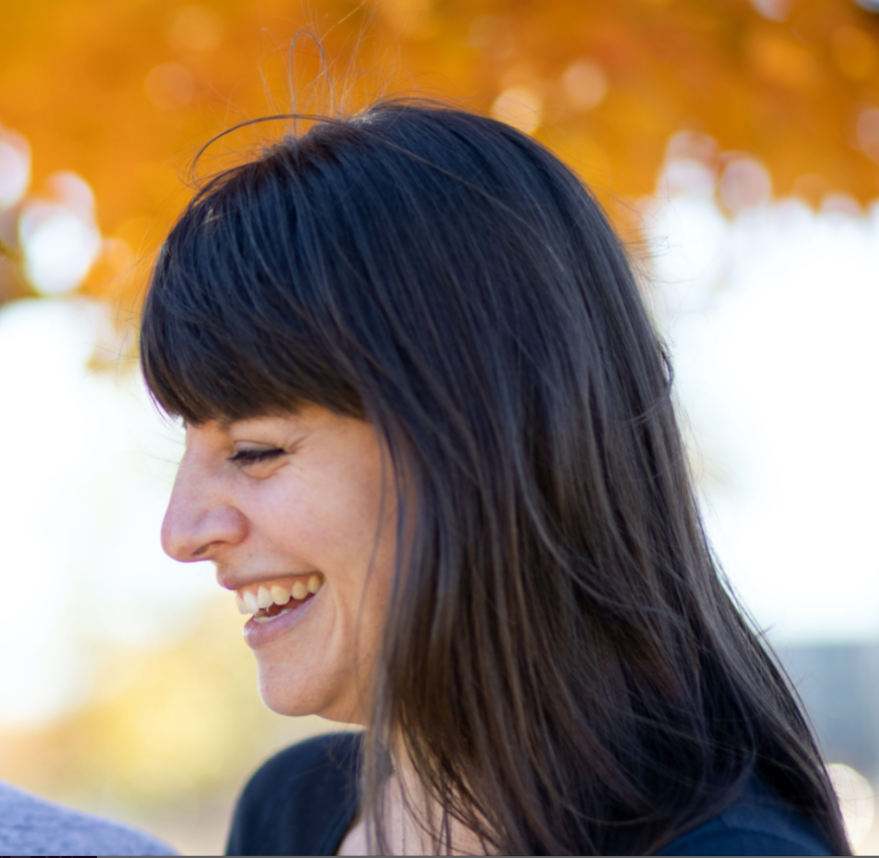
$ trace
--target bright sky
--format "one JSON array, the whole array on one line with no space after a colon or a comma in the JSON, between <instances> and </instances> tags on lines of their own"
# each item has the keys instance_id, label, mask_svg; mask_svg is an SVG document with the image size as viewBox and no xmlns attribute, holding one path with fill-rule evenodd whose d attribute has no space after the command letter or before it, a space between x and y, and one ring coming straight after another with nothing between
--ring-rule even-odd
<instances>
[{"instance_id":1,"label":"bright sky","mask_svg":"<svg viewBox=\"0 0 879 858\"><path fill-rule=\"evenodd\" d=\"M181 445L180 431L158 418L134 373L124 366L96 374L86 366L97 345L118 354L105 306L79 299L50 298L16 302L0 310L0 366L15 370L0 373L0 400L4 407L0 425L0 449L5 451L0 509L0 564L4 593L0 605L0 723L32 723L78 702L89 690L88 676L100 647L117 642L140 642L161 639L184 631L188 611L217 586L208 570L178 565L163 555L158 540L159 525Z\"/></svg>"},{"instance_id":2,"label":"bright sky","mask_svg":"<svg viewBox=\"0 0 879 858\"><path fill-rule=\"evenodd\" d=\"M722 565L743 602L774 639L795 643L879 640L879 557L875 545L879 526L879 399L879 204L862 213L851 199L830 198L820 216L796 200L762 201L728 219L720 213L707 184L694 175L667 188L650 206L656 312L673 354L679 403L691 434L709 533Z\"/></svg>"}]
</instances>

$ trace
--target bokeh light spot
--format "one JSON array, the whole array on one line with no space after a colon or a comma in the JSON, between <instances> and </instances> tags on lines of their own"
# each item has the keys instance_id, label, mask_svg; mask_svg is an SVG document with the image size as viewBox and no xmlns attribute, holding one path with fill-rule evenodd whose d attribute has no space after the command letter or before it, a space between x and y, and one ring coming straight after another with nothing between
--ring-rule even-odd
<instances>
[{"instance_id":1,"label":"bokeh light spot","mask_svg":"<svg viewBox=\"0 0 879 858\"><path fill-rule=\"evenodd\" d=\"M863 216L863 211L857 200L849 194L839 193L829 193L824 196L820 209L822 214L835 215L839 215L856 218Z\"/></svg>"},{"instance_id":2,"label":"bokeh light spot","mask_svg":"<svg viewBox=\"0 0 879 858\"><path fill-rule=\"evenodd\" d=\"M787 19L793 5L793 0L751 0L751 4L756 11L764 17L770 20L777 21L782 21Z\"/></svg>"},{"instance_id":3,"label":"bokeh light spot","mask_svg":"<svg viewBox=\"0 0 879 858\"><path fill-rule=\"evenodd\" d=\"M191 73L181 64L172 62L158 65L151 70L146 77L144 84L144 90L147 97L153 105L163 110L174 110L185 106L191 102L195 94L195 86Z\"/></svg>"},{"instance_id":4,"label":"bokeh light spot","mask_svg":"<svg viewBox=\"0 0 879 858\"><path fill-rule=\"evenodd\" d=\"M853 847L857 848L871 828L874 820L875 812L875 800L872 788L866 778L852 767L839 763L828 765L828 774L839 801L846 829Z\"/></svg>"},{"instance_id":5,"label":"bokeh light spot","mask_svg":"<svg viewBox=\"0 0 879 858\"><path fill-rule=\"evenodd\" d=\"M718 153L719 146L716 140L708 134L700 132L686 130L675 133L671 136L666 146L666 159L670 161L680 158L690 158L701 161L707 164L712 162Z\"/></svg>"},{"instance_id":6,"label":"bokeh light spot","mask_svg":"<svg viewBox=\"0 0 879 858\"><path fill-rule=\"evenodd\" d=\"M608 79L602 67L595 62L587 59L581 59L572 64L565 72L562 77L562 82L568 99L572 106L582 110L589 110L599 105L606 97L609 87Z\"/></svg>"},{"instance_id":7,"label":"bokeh light spot","mask_svg":"<svg viewBox=\"0 0 879 858\"><path fill-rule=\"evenodd\" d=\"M856 123L856 136L858 145L865 154L874 161L879 163L879 108L867 108L859 113Z\"/></svg>"},{"instance_id":8,"label":"bokeh light spot","mask_svg":"<svg viewBox=\"0 0 879 858\"><path fill-rule=\"evenodd\" d=\"M657 183L657 192L663 199L681 193L704 197L711 196L715 188L715 176L712 170L700 160L692 158L681 157L672 159L667 161Z\"/></svg>"},{"instance_id":9,"label":"bokeh light spot","mask_svg":"<svg viewBox=\"0 0 879 858\"><path fill-rule=\"evenodd\" d=\"M76 215L84 220L89 221L93 220L95 213L95 200L93 191L87 182L81 177L70 171L62 171L53 174L47 178L44 184L45 191L49 198L60 203Z\"/></svg>"},{"instance_id":10,"label":"bokeh light spot","mask_svg":"<svg viewBox=\"0 0 879 858\"><path fill-rule=\"evenodd\" d=\"M0 209L7 208L19 201L24 194L29 184L31 163L30 149L26 141L19 135L0 127Z\"/></svg>"},{"instance_id":11,"label":"bokeh light spot","mask_svg":"<svg viewBox=\"0 0 879 858\"><path fill-rule=\"evenodd\" d=\"M823 176L816 173L807 173L798 177L793 184L792 194L817 208L823 198L831 189L831 183Z\"/></svg>"},{"instance_id":12,"label":"bokeh light spot","mask_svg":"<svg viewBox=\"0 0 879 858\"><path fill-rule=\"evenodd\" d=\"M524 85L515 85L507 88L496 98L491 107L491 115L495 119L508 124L527 134L531 133L541 124L542 118L543 98L534 88Z\"/></svg>"},{"instance_id":13,"label":"bokeh light spot","mask_svg":"<svg viewBox=\"0 0 879 858\"><path fill-rule=\"evenodd\" d=\"M699 132L684 130L676 133L669 138L666 148L664 165L657 181L657 193L662 200L678 194L684 194L697 197L711 197L715 193L716 175L715 163L719 148L717 141L709 135Z\"/></svg>"},{"instance_id":14,"label":"bokeh light spot","mask_svg":"<svg viewBox=\"0 0 879 858\"><path fill-rule=\"evenodd\" d=\"M95 226L67 208L58 204L36 201L26 206L19 222L19 234L25 257L25 272L29 280L38 291L46 295L59 295L73 290L86 275L100 250L101 244L100 234Z\"/></svg>"},{"instance_id":15,"label":"bokeh light spot","mask_svg":"<svg viewBox=\"0 0 879 858\"><path fill-rule=\"evenodd\" d=\"M772 184L768 171L761 163L751 157L736 157L728 162L721 176L719 190L720 201L728 212L735 213L743 209L768 201L772 192Z\"/></svg>"}]
</instances>

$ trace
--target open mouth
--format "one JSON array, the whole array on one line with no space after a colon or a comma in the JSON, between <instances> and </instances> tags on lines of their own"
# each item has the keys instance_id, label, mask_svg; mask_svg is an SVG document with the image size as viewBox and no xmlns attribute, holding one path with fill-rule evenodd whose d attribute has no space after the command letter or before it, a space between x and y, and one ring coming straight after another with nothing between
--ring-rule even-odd
<instances>
[{"instance_id":1,"label":"open mouth","mask_svg":"<svg viewBox=\"0 0 879 858\"><path fill-rule=\"evenodd\" d=\"M264 582L243 587L235 592L236 603L240 614L252 614L254 622L261 623L268 622L298 607L312 598L321 588L324 580L321 575L314 573L310 575Z\"/></svg>"}]
</instances>

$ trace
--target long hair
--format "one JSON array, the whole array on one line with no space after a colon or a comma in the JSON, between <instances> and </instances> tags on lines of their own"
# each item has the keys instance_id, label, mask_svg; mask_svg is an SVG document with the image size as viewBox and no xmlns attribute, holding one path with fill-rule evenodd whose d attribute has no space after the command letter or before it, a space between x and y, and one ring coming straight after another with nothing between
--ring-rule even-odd
<instances>
[{"instance_id":1,"label":"long hair","mask_svg":"<svg viewBox=\"0 0 879 858\"><path fill-rule=\"evenodd\" d=\"M849 850L839 811L814 739L782 671L723 586L701 525L671 401L669 364L643 305L625 252L590 190L540 144L504 124L451 107L391 99L349 118L318 121L305 134L282 138L254 159L209 180L184 212L160 251L144 308L140 354L147 384L163 408L196 424L218 417L237 419L312 403L372 422L390 452L399 496L396 569L365 742L364 804L378 849L387 845L379 814L388 747L402 747L442 817L427 820L435 850L449 849L452 821L476 832L486 850L509 854L648 854L728 806L754 776L811 819L834 851Z\"/></svg>"}]
</instances>

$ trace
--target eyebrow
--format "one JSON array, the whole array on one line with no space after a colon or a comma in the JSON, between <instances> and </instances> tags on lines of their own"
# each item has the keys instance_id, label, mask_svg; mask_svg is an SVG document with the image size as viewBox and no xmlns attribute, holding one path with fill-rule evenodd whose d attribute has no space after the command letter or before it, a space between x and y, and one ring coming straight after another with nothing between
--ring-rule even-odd
<instances>
[{"instance_id":1,"label":"eyebrow","mask_svg":"<svg viewBox=\"0 0 879 858\"><path fill-rule=\"evenodd\" d=\"M228 416L216 418L216 422L222 431L227 432L236 424L264 418L276 418L283 419L292 416L296 417L301 416L299 408L290 408L289 410L283 411L268 411L263 413L233 418Z\"/></svg>"},{"instance_id":2,"label":"eyebrow","mask_svg":"<svg viewBox=\"0 0 879 858\"><path fill-rule=\"evenodd\" d=\"M182 423L185 432L192 426L202 426L209 422L216 422L222 432L227 432L235 423L242 422L242 418L235 418L226 417L222 418L212 418L202 421L188 421L183 419Z\"/></svg>"}]
</instances>

